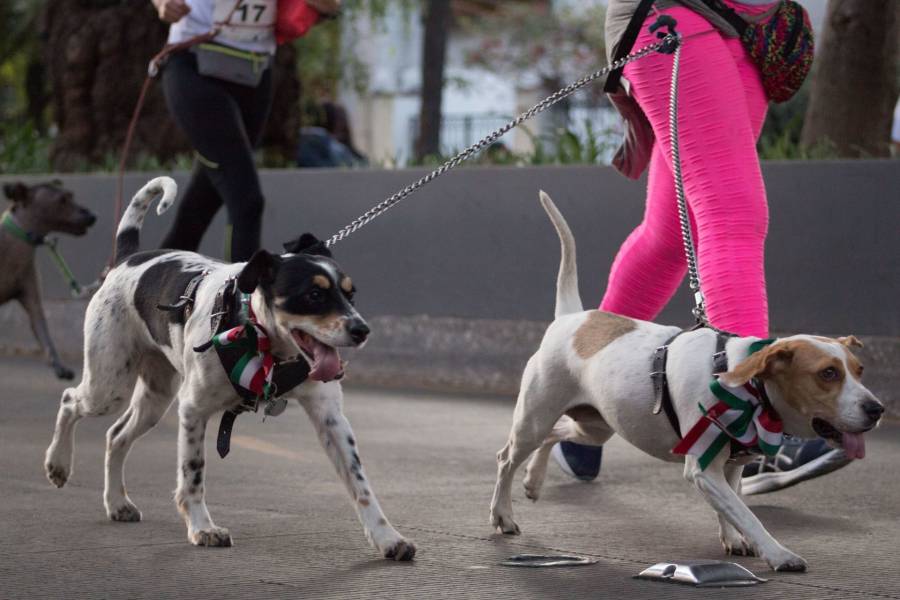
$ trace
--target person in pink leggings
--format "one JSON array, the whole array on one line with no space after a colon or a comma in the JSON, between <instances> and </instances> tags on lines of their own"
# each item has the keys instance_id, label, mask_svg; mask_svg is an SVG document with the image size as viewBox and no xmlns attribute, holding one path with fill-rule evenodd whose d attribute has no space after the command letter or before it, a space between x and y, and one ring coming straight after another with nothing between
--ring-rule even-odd
<instances>
[{"instance_id":1,"label":"person in pink leggings","mask_svg":"<svg viewBox=\"0 0 900 600\"><path fill-rule=\"evenodd\" d=\"M634 49L656 42L648 27L662 13L673 17L683 38L679 79L679 144L684 184L697 249L698 267L710 322L718 328L743 336L768 337L768 311L764 267L764 249L768 223L767 198L756 147L769 104L757 68L739 39L705 10L704 2L687 0L683 6L658 1L639 32ZM600 309L638 319L654 320L678 289L687 271L672 170L672 148L669 127L670 86L673 56L657 53L627 65L623 75L628 91L612 98L617 106L632 102L622 111L638 134L632 136L615 162L626 175L636 178L648 164L647 199L643 221L628 237L615 257ZM591 480L598 474L602 449L563 442L553 452L565 471L580 479ZM611 1L607 21L607 37L615 45L618 28L635 11L635 0ZM749 20L765 16L777 2L723 0ZM796 462L795 455L763 472L760 468L752 476L776 472L780 475ZM824 443L814 441L816 451L804 458L814 459L832 452ZM792 448L800 452L804 445L797 442ZM827 456L830 465L839 457Z\"/></svg>"}]
</instances>

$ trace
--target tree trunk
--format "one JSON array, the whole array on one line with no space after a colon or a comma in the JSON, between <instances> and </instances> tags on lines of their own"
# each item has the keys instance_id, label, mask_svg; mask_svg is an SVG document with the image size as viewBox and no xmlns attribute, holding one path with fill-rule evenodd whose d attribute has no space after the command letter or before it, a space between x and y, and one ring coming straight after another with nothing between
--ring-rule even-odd
<instances>
[{"instance_id":1,"label":"tree trunk","mask_svg":"<svg viewBox=\"0 0 900 600\"><path fill-rule=\"evenodd\" d=\"M415 151L417 160L421 161L430 156L440 155L441 108L443 94L445 61L451 18L451 0L429 0L427 14L424 19L421 107L419 122L419 132Z\"/></svg>"},{"instance_id":2,"label":"tree trunk","mask_svg":"<svg viewBox=\"0 0 900 600\"><path fill-rule=\"evenodd\" d=\"M898 64L900 48L900 3L895 0L829 0L826 20L821 36L808 109L801 139L804 145L811 146L823 142L833 143L841 157L888 156L893 113L900 91L898 79Z\"/></svg>"},{"instance_id":3,"label":"tree trunk","mask_svg":"<svg viewBox=\"0 0 900 600\"><path fill-rule=\"evenodd\" d=\"M59 132L53 146L51 160L55 169L64 171L91 166L111 166L117 164L128 125L146 75L148 61L166 44L167 26L159 20L150 0L111 1L107 0L47 0L42 20L45 59L51 88L51 103ZM190 153L189 143L170 116L164 100L161 83L157 79L151 86L138 122L131 148L129 164L133 166L139 157L150 157L167 162L180 153ZM295 73L296 57L292 47L279 50L274 66L275 94L272 119L263 141L264 147L271 140L278 154L287 160L292 159L298 134L299 114L299 86Z\"/></svg>"}]
</instances>

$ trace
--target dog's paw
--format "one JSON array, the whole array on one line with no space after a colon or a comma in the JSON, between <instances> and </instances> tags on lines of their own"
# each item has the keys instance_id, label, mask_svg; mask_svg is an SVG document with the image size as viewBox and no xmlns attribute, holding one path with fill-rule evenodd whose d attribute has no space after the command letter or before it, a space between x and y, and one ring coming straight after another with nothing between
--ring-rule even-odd
<instances>
[{"instance_id":1,"label":"dog's paw","mask_svg":"<svg viewBox=\"0 0 900 600\"><path fill-rule=\"evenodd\" d=\"M190 541L193 545L209 547L230 547L234 544L227 528L213 527L209 529L196 531L189 536Z\"/></svg>"},{"instance_id":2,"label":"dog's paw","mask_svg":"<svg viewBox=\"0 0 900 600\"><path fill-rule=\"evenodd\" d=\"M535 477L531 470L528 470L523 481L523 485L526 497L535 502L539 499L544 477Z\"/></svg>"},{"instance_id":3,"label":"dog's paw","mask_svg":"<svg viewBox=\"0 0 900 600\"><path fill-rule=\"evenodd\" d=\"M521 532L519 527L511 517L501 515L497 513L492 513L491 519L491 523L494 528L505 535L520 535Z\"/></svg>"},{"instance_id":4,"label":"dog's paw","mask_svg":"<svg viewBox=\"0 0 900 600\"><path fill-rule=\"evenodd\" d=\"M742 540L730 542L722 541L725 552L727 555L752 557L757 556L756 552L746 541Z\"/></svg>"},{"instance_id":5,"label":"dog's paw","mask_svg":"<svg viewBox=\"0 0 900 600\"><path fill-rule=\"evenodd\" d=\"M411 542L402 538L395 543L386 548L383 552L383 555L385 559L401 562L413 561L416 553L416 546Z\"/></svg>"},{"instance_id":6,"label":"dog's paw","mask_svg":"<svg viewBox=\"0 0 900 600\"><path fill-rule=\"evenodd\" d=\"M115 507L107 507L107 513L110 520L120 522L140 522L142 518L141 512L139 510L134 504L127 500L125 502Z\"/></svg>"},{"instance_id":7,"label":"dog's paw","mask_svg":"<svg viewBox=\"0 0 900 600\"><path fill-rule=\"evenodd\" d=\"M774 571L805 572L808 567L808 563L801 557L785 549L775 557L766 557L766 561Z\"/></svg>"},{"instance_id":8,"label":"dog's paw","mask_svg":"<svg viewBox=\"0 0 900 600\"><path fill-rule=\"evenodd\" d=\"M68 469L62 466L57 465L51 462L47 462L44 466L47 479L58 488L62 488L66 483L69 476Z\"/></svg>"},{"instance_id":9,"label":"dog's paw","mask_svg":"<svg viewBox=\"0 0 900 600\"><path fill-rule=\"evenodd\" d=\"M733 526L728 525L726 529L720 529L720 540L727 555L740 556L756 556L757 554L755 550Z\"/></svg>"},{"instance_id":10,"label":"dog's paw","mask_svg":"<svg viewBox=\"0 0 900 600\"><path fill-rule=\"evenodd\" d=\"M58 379L65 380L70 380L74 379L75 373L70 369L60 364L56 364L58 365L53 365L54 371Z\"/></svg>"}]
</instances>

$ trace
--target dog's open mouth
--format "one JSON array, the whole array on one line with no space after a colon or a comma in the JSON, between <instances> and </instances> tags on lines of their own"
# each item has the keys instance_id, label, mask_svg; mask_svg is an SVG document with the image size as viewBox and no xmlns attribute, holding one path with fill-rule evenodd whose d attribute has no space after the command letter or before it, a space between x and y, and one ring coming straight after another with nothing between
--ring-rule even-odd
<instances>
[{"instance_id":1,"label":"dog's open mouth","mask_svg":"<svg viewBox=\"0 0 900 600\"><path fill-rule=\"evenodd\" d=\"M326 382L341 378L343 374L343 364L337 350L333 347L323 343L312 336L298 329L291 329L291 335L302 351L310 365L309 378L317 381Z\"/></svg>"},{"instance_id":2,"label":"dog's open mouth","mask_svg":"<svg viewBox=\"0 0 900 600\"><path fill-rule=\"evenodd\" d=\"M841 432L828 422L823 419L817 417L812 419L812 426L815 432L821 437L843 448L848 457L852 459L863 459L865 456L865 447L864 432L853 433L847 432Z\"/></svg>"}]
</instances>

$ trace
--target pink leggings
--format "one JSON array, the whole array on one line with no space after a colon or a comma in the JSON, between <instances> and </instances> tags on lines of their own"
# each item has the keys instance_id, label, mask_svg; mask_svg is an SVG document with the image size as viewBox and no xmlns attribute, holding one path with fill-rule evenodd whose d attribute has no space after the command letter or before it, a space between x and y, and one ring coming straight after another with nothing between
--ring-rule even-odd
<instances>
[{"instance_id":1,"label":"pink leggings","mask_svg":"<svg viewBox=\"0 0 900 600\"><path fill-rule=\"evenodd\" d=\"M711 323L739 335L768 337L768 321L764 266L764 245L768 222L767 199L755 145L764 121L767 103L757 70L739 40L722 37L710 23L689 9L678 7L661 11L673 15L685 40L681 54L679 85L679 139L682 170L698 254L699 271ZM650 121L656 137L649 169L647 198L644 219L623 244L613 264L600 309L645 320L653 320L675 292L687 273L672 173L668 113L672 56L656 54L626 66L625 76L632 85L632 93ZM634 47L640 47L655 40L645 26Z\"/></svg>"}]
</instances>

